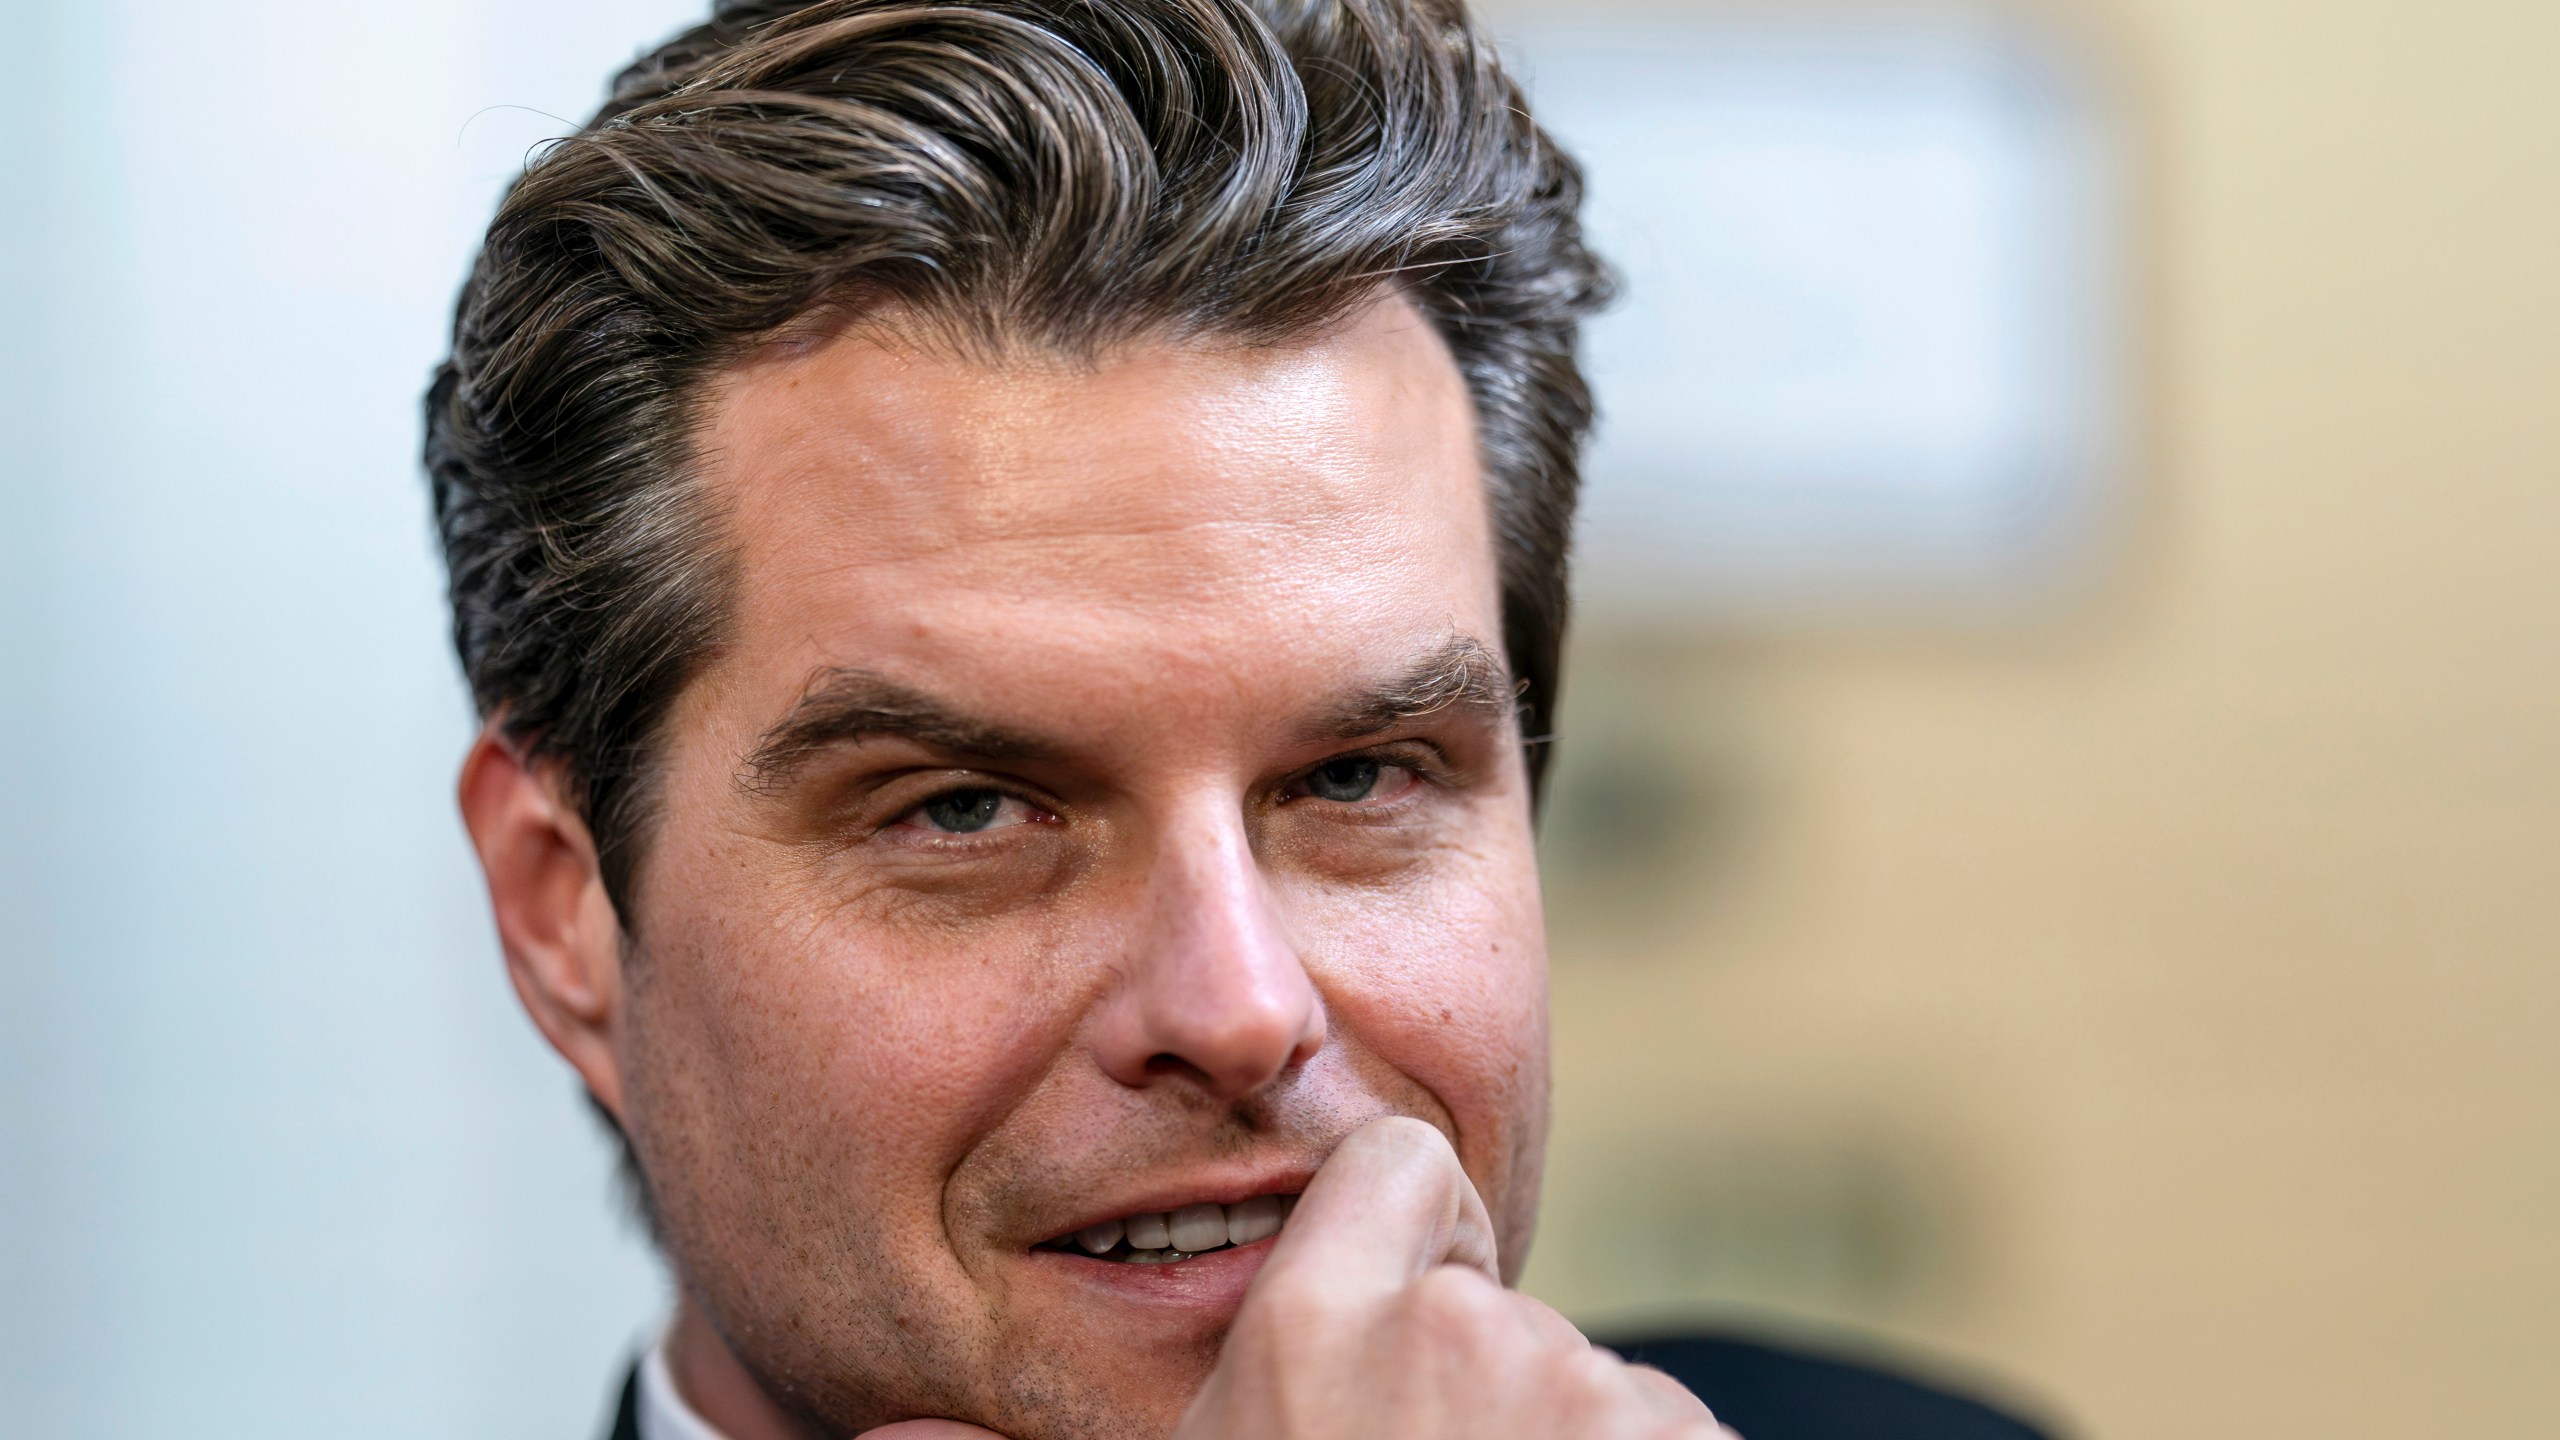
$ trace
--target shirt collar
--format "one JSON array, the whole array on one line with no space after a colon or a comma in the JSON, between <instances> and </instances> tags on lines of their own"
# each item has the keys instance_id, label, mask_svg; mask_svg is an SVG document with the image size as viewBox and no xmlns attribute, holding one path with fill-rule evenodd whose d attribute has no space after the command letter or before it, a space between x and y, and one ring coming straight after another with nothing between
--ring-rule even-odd
<instances>
[{"instance_id":1,"label":"shirt collar","mask_svg":"<svg viewBox=\"0 0 2560 1440\"><path fill-rule=\"evenodd\" d=\"M665 1341L663 1337L645 1354L638 1372L637 1427L640 1440L727 1440L723 1435L691 1408L675 1387L665 1356Z\"/></svg>"}]
</instances>

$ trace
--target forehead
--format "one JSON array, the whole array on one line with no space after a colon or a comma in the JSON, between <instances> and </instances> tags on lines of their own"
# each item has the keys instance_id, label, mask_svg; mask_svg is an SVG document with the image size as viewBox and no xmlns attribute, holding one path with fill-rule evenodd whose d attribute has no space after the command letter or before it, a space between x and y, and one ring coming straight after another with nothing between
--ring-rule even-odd
<instances>
[{"instance_id":1,"label":"forehead","mask_svg":"<svg viewBox=\"0 0 2560 1440\"><path fill-rule=\"evenodd\" d=\"M1233 670L1240 646L1272 673L1334 665L1351 652L1428 646L1455 630L1499 635L1495 569L1470 402L1453 362L1431 326L1401 300L1380 303L1334 332L1287 347L1143 343L1083 364L1020 358L994 364L858 330L806 351L755 361L726 379L706 430L705 472L731 522L741 584L725 668L768 670L779 685L817 667L858 663L895 672L999 662L1011 682L1111 676L1136 685Z\"/></svg>"}]
</instances>

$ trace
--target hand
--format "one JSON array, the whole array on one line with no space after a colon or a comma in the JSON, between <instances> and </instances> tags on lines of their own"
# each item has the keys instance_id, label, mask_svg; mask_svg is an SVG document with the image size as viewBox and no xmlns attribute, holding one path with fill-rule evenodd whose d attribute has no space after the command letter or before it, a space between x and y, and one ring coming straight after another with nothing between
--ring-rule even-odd
<instances>
[{"instance_id":1,"label":"hand","mask_svg":"<svg viewBox=\"0 0 2560 1440\"><path fill-rule=\"evenodd\" d=\"M1736 1440L1687 1389L1659 1371L1627 1364L1590 1343L1554 1310L1499 1284L1493 1230L1482 1202L1441 1132L1417 1120L1394 1118L1374 1122L1345 1139L1312 1180L1240 1310L1214 1371L1186 1414L1174 1440ZM862 1440L1003 1440L992 1432L951 1421L925 1420L870 1431Z\"/></svg>"},{"instance_id":2,"label":"hand","mask_svg":"<svg viewBox=\"0 0 2560 1440\"><path fill-rule=\"evenodd\" d=\"M1499 1284L1492 1227L1480 1198L1441 1132L1416 1120L1389 1119L1369 1124L1342 1143L1311 1182L1244 1303L1209 1380L1185 1416L1176 1440L1714 1440L1734 1440L1695 1397L1659 1371L1632 1366L1593 1346L1554 1310Z\"/></svg>"}]
</instances>

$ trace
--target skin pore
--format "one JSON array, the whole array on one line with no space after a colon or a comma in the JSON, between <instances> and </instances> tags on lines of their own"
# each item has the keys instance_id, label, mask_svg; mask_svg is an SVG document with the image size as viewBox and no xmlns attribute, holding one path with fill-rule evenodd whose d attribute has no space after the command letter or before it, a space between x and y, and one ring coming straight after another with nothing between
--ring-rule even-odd
<instances>
[{"instance_id":1,"label":"skin pore","mask_svg":"<svg viewBox=\"0 0 2560 1440\"><path fill-rule=\"evenodd\" d=\"M1444 1135L1482 1203L1505 1277L1517 1271L1533 1221L1546 1109L1545 967L1528 804L1471 406L1447 349L1409 304L1386 298L1326 335L1280 347L1147 342L1078 365L1043 357L965 358L873 326L757 357L722 380L701 447L739 577L723 646L675 704L660 741L658 803L629 916L616 916L595 878L592 845L551 775L484 735L461 785L518 991L543 1030L628 1130L650 1177L682 1295L669 1358L687 1399L734 1438L845 1434L915 1416L957 1417L1019 1439L1168 1436L1207 1379L1271 1240L1158 1266L1103 1261L1053 1243L1118 1216L1300 1193L1345 1136L1382 1116L1413 1117Z\"/></svg>"}]
</instances>

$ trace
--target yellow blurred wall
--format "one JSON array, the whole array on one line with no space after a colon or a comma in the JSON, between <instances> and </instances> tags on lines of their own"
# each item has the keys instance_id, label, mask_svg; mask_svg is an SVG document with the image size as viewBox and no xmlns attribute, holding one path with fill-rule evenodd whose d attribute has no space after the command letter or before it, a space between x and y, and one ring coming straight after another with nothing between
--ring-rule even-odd
<instances>
[{"instance_id":1,"label":"yellow blurred wall","mask_svg":"<svg viewBox=\"0 0 2560 1440\"><path fill-rule=\"evenodd\" d=\"M2093 604L2045 627L1977 635L1582 635L1551 831L1559 1082L1547 1218L1527 1285L1588 1322L1733 1311L1852 1323L2011 1378L2089 1436L2186 1440L2560 1435L2560 743L2560 5L2550 0L2088 0L2051 12L2117 85L2135 151L2142 440L2122 558ZM1649 832L1647 776L1681 801Z\"/></svg>"}]
</instances>

